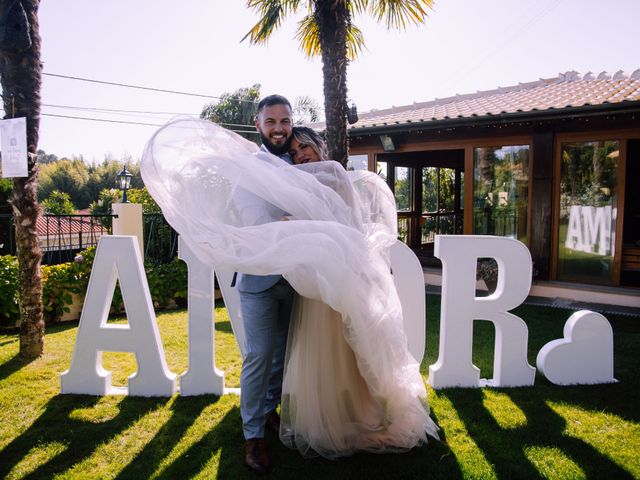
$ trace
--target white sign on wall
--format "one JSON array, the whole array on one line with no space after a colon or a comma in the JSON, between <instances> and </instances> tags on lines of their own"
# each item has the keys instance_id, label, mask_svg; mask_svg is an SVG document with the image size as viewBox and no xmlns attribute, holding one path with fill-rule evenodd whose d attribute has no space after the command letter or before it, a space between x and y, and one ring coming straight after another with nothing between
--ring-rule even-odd
<instances>
[{"instance_id":1,"label":"white sign on wall","mask_svg":"<svg viewBox=\"0 0 640 480\"><path fill-rule=\"evenodd\" d=\"M28 177L26 126L26 117L19 118L0 120L0 136L2 175L4 178L15 177Z\"/></svg>"},{"instance_id":2,"label":"white sign on wall","mask_svg":"<svg viewBox=\"0 0 640 480\"><path fill-rule=\"evenodd\" d=\"M610 206L598 207L576 205L572 205L570 209L569 221L565 243L565 248L588 253L594 253L597 245L597 253L601 256L613 254L612 221L615 217L616 210Z\"/></svg>"}]
</instances>

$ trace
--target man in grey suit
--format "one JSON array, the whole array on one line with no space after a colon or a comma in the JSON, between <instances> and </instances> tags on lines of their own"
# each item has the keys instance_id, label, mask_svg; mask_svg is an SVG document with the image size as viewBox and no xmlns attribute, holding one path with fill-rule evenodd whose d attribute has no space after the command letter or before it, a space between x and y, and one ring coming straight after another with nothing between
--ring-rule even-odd
<instances>
[{"instance_id":1,"label":"man in grey suit","mask_svg":"<svg viewBox=\"0 0 640 480\"><path fill-rule=\"evenodd\" d=\"M281 275L259 276L239 273L236 285L240 295L241 312L245 331L245 350L241 374L241 413L245 440L245 463L257 473L266 473L270 463L264 436L265 427L278 434L280 421L276 409L280 401L288 329L294 293L292 288ZM256 127L262 139L262 149L276 155L289 164L294 163L288 153L293 127L291 105L287 99L278 95L271 95L261 100L258 106ZM278 216L273 214L274 208L257 208L254 213L248 207L243 217L245 222L255 225L278 220Z\"/></svg>"}]
</instances>

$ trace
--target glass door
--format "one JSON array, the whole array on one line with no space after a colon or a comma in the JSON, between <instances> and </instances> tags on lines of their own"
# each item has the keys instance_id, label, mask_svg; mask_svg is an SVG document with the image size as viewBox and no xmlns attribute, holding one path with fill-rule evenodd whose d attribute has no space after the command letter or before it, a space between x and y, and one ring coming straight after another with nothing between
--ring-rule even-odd
<instances>
[{"instance_id":1,"label":"glass door","mask_svg":"<svg viewBox=\"0 0 640 480\"><path fill-rule=\"evenodd\" d=\"M560 151L560 183L557 276L559 280L616 285L618 281L614 262L616 238L618 190L618 162L621 142L610 140L562 143Z\"/></svg>"},{"instance_id":2,"label":"glass door","mask_svg":"<svg viewBox=\"0 0 640 480\"><path fill-rule=\"evenodd\" d=\"M464 149L413 152L380 155L376 160L376 173L386 180L395 197L398 221L398 237L415 251L421 259L432 258L435 234L463 234L463 211Z\"/></svg>"},{"instance_id":3,"label":"glass door","mask_svg":"<svg viewBox=\"0 0 640 480\"><path fill-rule=\"evenodd\" d=\"M394 192L398 217L398 236L400 240L409 245L411 244L414 229L412 224L414 223L413 218L415 214L413 207L414 203L413 172L411 168L404 166L394 166Z\"/></svg>"},{"instance_id":4,"label":"glass door","mask_svg":"<svg viewBox=\"0 0 640 480\"><path fill-rule=\"evenodd\" d=\"M420 219L421 233L421 244L423 248L433 243L437 234L461 234L463 227L463 212L462 208L463 202L462 196L463 188L463 172L459 169L443 167L428 166L421 169L422 186L421 205L422 214Z\"/></svg>"}]
</instances>

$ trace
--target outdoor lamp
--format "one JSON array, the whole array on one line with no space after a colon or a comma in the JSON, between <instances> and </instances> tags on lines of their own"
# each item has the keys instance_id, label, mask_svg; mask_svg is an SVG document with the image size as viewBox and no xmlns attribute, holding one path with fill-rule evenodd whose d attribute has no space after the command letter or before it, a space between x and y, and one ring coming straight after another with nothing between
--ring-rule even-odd
<instances>
[{"instance_id":1,"label":"outdoor lamp","mask_svg":"<svg viewBox=\"0 0 640 480\"><path fill-rule=\"evenodd\" d=\"M350 108L349 106L346 110L346 114L347 118L349 124L353 124L357 122L359 119L357 109L357 107L353 102Z\"/></svg>"},{"instance_id":2,"label":"outdoor lamp","mask_svg":"<svg viewBox=\"0 0 640 480\"><path fill-rule=\"evenodd\" d=\"M380 139L382 146L382 147L385 152L391 152L395 151L396 147L394 143L393 139L390 135L384 134L386 135L380 135Z\"/></svg>"},{"instance_id":3,"label":"outdoor lamp","mask_svg":"<svg viewBox=\"0 0 640 480\"><path fill-rule=\"evenodd\" d=\"M122 171L118 175L118 180L120 188L123 193L122 199L122 203L129 203L127 199L127 191L130 187L131 178L133 176L126 168L124 165Z\"/></svg>"}]
</instances>

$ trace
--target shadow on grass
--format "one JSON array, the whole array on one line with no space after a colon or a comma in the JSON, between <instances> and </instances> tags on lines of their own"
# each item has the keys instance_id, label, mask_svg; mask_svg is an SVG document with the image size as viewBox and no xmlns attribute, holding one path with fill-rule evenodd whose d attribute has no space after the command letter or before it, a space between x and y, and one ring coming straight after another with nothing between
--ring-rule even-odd
<instances>
[{"instance_id":1,"label":"shadow on grass","mask_svg":"<svg viewBox=\"0 0 640 480\"><path fill-rule=\"evenodd\" d=\"M219 397L207 395L192 397L177 397L172 406L172 417L167 421L156 435L144 448L141 452L137 454L135 459L124 468L116 478L120 479L139 478L149 478L156 472L163 459L167 457L189 428L196 420L205 407L217 401ZM177 476L167 477L162 474L161 478L191 478L185 474L189 469L185 469L185 462L201 468L207 459L203 455L199 456L189 452L194 449L193 445L185 454L181 455L179 462L181 466ZM215 427L214 431L219 431L224 421ZM204 452L211 453L208 449Z\"/></svg>"},{"instance_id":2,"label":"shadow on grass","mask_svg":"<svg viewBox=\"0 0 640 480\"><path fill-rule=\"evenodd\" d=\"M187 428L211 401L211 397L180 398L176 402L174 416L156 436L118 476L119 479L134 478L147 478L153 474L159 479L193 478L205 469L217 472L217 478L254 479L256 475L244 465L244 441L239 410L237 406L232 407L221 420L197 441L189 446L177 459L161 471L157 471L159 464L184 434ZM274 434L266 433L272 459L271 478L287 479L365 478L370 479L388 478L399 479L427 478L440 479L457 479L462 477L456 458L445 443L431 440L429 444L403 454L359 454L337 461L331 461L320 458L310 459L302 458L298 451L287 449ZM187 416L187 421L180 419Z\"/></svg>"},{"instance_id":3,"label":"shadow on grass","mask_svg":"<svg viewBox=\"0 0 640 480\"><path fill-rule=\"evenodd\" d=\"M21 357L18 353L11 358L2 364L0 366L0 381L8 377L17 371L28 365L36 359L28 359Z\"/></svg>"},{"instance_id":4,"label":"shadow on grass","mask_svg":"<svg viewBox=\"0 0 640 480\"><path fill-rule=\"evenodd\" d=\"M76 320L63 321L65 322L47 323L45 325L45 335L48 333L54 333L61 332L78 327L79 322L80 321ZM20 327L0 327L0 335L14 335L19 337L20 331ZM0 346L17 341L12 339L0 343Z\"/></svg>"},{"instance_id":5,"label":"shadow on grass","mask_svg":"<svg viewBox=\"0 0 640 480\"><path fill-rule=\"evenodd\" d=\"M72 329L76 329L79 325L79 320L70 320L66 321L46 324L45 330L46 328L45 334L49 333L58 333L66 331Z\"/></svg>"},{"instance_id":6,"label":"shadow on grass","mask_svg":"<svg viewBox=\"0 0 640 480\"><path fill-rule=\"evenodd\" d=\"M554 390L552 398L539 394L540 387L522 388L499 389L500 393L506 395L521 409L527 420L525 425L512 428L502 428L483 404L483 391L479 389L441 389L438 394L450 400L468 432L493 468L498 478L547 478L531 462L525 455L526 448L531 447L557 448L581 468L587 478L601 478L632 479L632 475L587 443L565 433L567 425L565 419L552 410L546 403L550 400L569 403L575 402L576 392L566 391L558 387L549 387ZM589 402L585 402L588 387L571 387L575 389L581 389L580 401L575 403L579 408L590 408Z\"/></svg>"},{"instance_id":7,"label":"shadow on grass","mask_svg":"<svg viewBox=\"0 0 640 480\"><path fill-rule=\"evenodd\" d=\"M17 343L16 340L12 339L8 339L10 340L1 341L0 343L0 347L2 347L2 346L14 343Z\"/></svg>"},{"instance_id":8,"label":"shadow on grass","mask_svg":"<svg viewBox=\"0 0 640 480\"><path fill-rule=\"evenodd\" d=\"M445 442L439 442L430 438L429 443L405 453L374 454L366 453L359 453L352 456L333 461L320 458L304 459L297 450L290 450L274 438L272 476L276 478L291 479L325 479L329 478L344 479L451 479L456 480L464 477L454 454Z\"/></svg>"},{"instance_id":9,"label":"shadow on grass","mask_svg":"<svg viewBox=\"0 0 640 480\"><path fill-rule=\"evenodd\" d=\"M137 398L125 397L118 406L119 410L115 417L103 423L95 423L71 418L71 414L74 410L94 407L101 397L72 395L58 395L48 402L43 413L27 430L17 437L0 452L0 478L6 478L7 474L35 448L53 442L65 445L65 450L42 464L23 478L32 479L51 478L57 474L63 472L91 456L99 445L106 443L112 438L125 430L142 416L167 402L168 398Z\"/></svg>"},{"instance_id":10,"label":"shadow on grass","mask_svg":"<svg viewBox=\"0 0 640 480\"><path fill-rule=\"evenodd\" d=\"M241 422L238 406L230 409L226 415L210 430L199 440L191 445L181 456L155 477L159 479L194 478L215 456L219 457L217 463L217 478L238 478L244 472L242 468L244 443L242 439ZM123 479L128 477L119 476ZM132 478L143 478L136 476Z\"/></svg>"},{"instance_id":11,"label":"shadow on grass","mask_svg":"<svg viewBox=\"0 0 640 480\"><path fill-rule=\"evenodd\" d=\"M231 324L229 321L225 321L227 322L216 322L215 325L215 330L218 331L232 334L233 332Z\"/></svg>"},{"instance_id":12,"label":"shadow on grass","mask_svg":"<svg viewBox=\"0 0 640 480\"><path fill-rule=\"evenodd\" d=\"M118 475L118 479L135 478L147 478L153 474L159 479L172 480L178 478L192 478L206 469L217 470L217 478L254 479L256 475L244 465L244 441L239 410L237 406L232 407L219 422L197 441L189 446L177 459L161 471L157 471L159 464L167 455L199 414L211 401L211 397L178 398L174 406L175 412L172 418L134 460ZM431 440L429 444L404 454L375 455L371 454L360 454L337 461L329 461L321 458L311 459L302 458L298 451L287 449L274 434L266 433L272 459L271 478L291 479L362 478L375 479L380 478L409 479L418 478L451 479L462 478L456 459L445 443ZM180 421L181 417L188 417L188 421Z\"/></svg>"}]
</instances>

